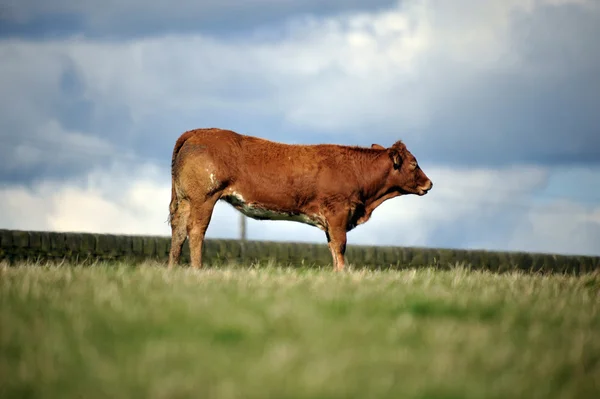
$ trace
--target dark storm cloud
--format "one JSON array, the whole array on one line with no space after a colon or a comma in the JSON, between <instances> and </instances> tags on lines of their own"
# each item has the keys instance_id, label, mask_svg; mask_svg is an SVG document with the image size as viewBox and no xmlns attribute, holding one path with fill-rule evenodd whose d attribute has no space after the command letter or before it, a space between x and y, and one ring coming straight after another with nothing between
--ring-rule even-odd
<instances>
[{"instance_id":1,"label":"dark storm cloud","mask_svg":"<svg viewBox=\"0 0 600 399\"><path fill-rule=\"evenodd\" d=\"M15 97L24 81L36 78L29 72L24 74L25 78L12 84L6 79L8 91L0 99L3 104L0 114L0 181L9 183L22 182L31 183L48 179L65 179L84 174L94 168L106 166L116 161L131 162L136 159L129 148L120 154L116 150L120 139L126 142L125 135L131 128L132 124L126 109L119 107L113 109L110 105L103 105L100 110L96 101L87 97L85 84L71 60L65 57L52 59L48 68L56 71L57 78L52 76L48 79L41 78L37 85L30 85L28 95Z\"/></svg>"},{"instance_id":2,"label":"dark storm cloud","mask_svg":"<svg viewBox=\"0 0 600 399\"><path fill-rule=\"evenodd\" d=\"M170 33L199 32L220 35L228 35L256 29L262 25L277 25L294 16L308 15L325 16L346 12L373 10L390 7L397 4L397 0L374 0L367 2L359 0L214 0L195 1L189 0L158 0L150 2L143 0L126 0L103 4L97 1L85 1L57 0L50 2L43 0L21 0L18 2L4 5L0 14L0 36L43 37L67 36L74 34L83 34L89 37L136 37Z\"/></svg>"},{"instance_id":3,"label":"dark storm cloud","mask_svg":"<svg viewBox=\"0 0 600 399\"><path fill-rule=\"evenodd\" d=\"M478 165L498 165L517 162L540 164L575 164L600 162L600 113L593 109L600 103L600 85L590 73L574 75L542 84L531 83L536 77L510 76L488 76L473 87L473 83L464 82L463 88L470 87L459 98L443 107L432 109L435 115L430 126L418 132L422 137L417 143L420 150L439 162Z\"/></svg>"}]
</instances>

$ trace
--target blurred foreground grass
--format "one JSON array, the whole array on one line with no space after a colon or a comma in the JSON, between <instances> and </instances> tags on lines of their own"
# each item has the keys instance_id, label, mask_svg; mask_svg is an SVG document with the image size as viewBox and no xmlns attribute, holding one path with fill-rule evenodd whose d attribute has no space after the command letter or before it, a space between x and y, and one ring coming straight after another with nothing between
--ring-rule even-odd
<instances>
[{"instance_id":1,"label":"blurred foreground grass","mask_svg":"<svg viewBox=\"0 0 600 399\"><path fill-rule=\"evenodd\" d=\"M10 398L390 398L600 398L600 275L578 276L503 274L457 270L352 271L338 275L329 270L281 268L214 268L197 272L184 267L169 272L163 265L146 264L141 266L113 265L44 267L24 265L0 268L0 398Z\"/></svg>"}]
</instances>

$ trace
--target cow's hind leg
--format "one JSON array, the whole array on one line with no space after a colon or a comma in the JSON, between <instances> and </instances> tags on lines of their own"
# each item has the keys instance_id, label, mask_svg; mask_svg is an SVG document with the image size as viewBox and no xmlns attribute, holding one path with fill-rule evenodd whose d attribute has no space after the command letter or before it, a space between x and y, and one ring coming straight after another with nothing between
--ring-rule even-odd
<instances>
[{"instance_id":1,"label":"cow's hind leg","mask_svg":"<svg viewBox=\"0 0 600 399\"><path fill-rule=\"evenodd\" d=\"M169 270L179 263L181 253L183 245L187 236L187 227L190 214L190 203L186 200L181 200L171 216L170 224L171 222L172 235L168 266Z\"/></svg>"},{"instance_id":2,"label":"cow's hind leg","mask_svg":"<svg viewBox=\"0 0 600 399\"><path fill-rule=\"evenodd\" d=\"M192 202L190 217L188 220L187 231L189 237L189 241L191 262L191 266L196 269L200 269L202 266L202 250L205 234L211 219L214 207L220 195L207 196L203 201Z\"/></svg>"}]
</instances>

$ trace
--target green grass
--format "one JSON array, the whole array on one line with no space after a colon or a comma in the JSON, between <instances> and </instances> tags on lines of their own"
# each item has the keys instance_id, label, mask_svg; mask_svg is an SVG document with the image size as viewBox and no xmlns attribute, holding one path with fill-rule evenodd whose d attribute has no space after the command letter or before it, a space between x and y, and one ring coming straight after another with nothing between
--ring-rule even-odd
<instances>
[{"instance_id":1,"label":"green grass","mask_svg":"<svg viewBox=\"0 0 600 399\"><path fill-rule=\"evenodd\" d=\"M212 268L197 272L184 267L170 272L161 265L146 264L138 267L115 265L45 267L24 265L0 268L0 398L400 398L600 398L600 275L578 276L503 274L457 270L352 271L338 275L329 270L278 268Z\"/></svg>"}]
</instances>

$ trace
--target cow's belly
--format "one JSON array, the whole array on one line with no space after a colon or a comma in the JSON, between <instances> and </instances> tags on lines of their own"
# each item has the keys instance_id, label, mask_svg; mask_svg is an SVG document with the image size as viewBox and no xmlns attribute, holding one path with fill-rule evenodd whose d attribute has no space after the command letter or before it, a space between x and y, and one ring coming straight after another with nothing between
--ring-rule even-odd
<instances>
[{"instance_id":1,"label":"cow's belly","mask_svg":"<svg viewBox=\"0 0 600 399\"><path fill-rule=\"evenodd\" d=\"M315 214L313 215L297 212L291 212L274 209L273 208L260 203L250 201L246 201L244 197L240 194L232 191L232 193L224 196L221 198L230 204L239 211L248 217L258 220L272 220L293 221L315 226L325 231L325 227L322 218Z\"/></svg>"}]
</instances>

